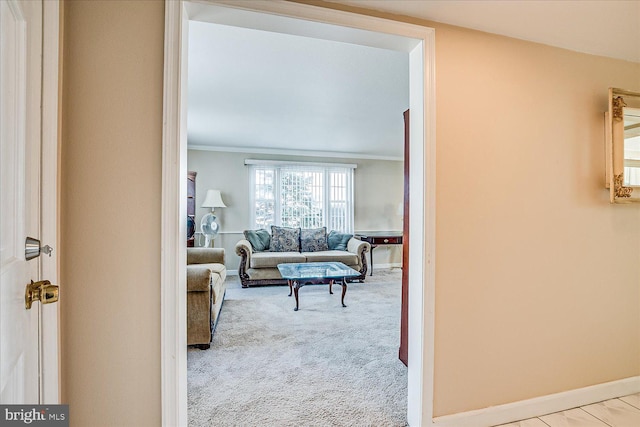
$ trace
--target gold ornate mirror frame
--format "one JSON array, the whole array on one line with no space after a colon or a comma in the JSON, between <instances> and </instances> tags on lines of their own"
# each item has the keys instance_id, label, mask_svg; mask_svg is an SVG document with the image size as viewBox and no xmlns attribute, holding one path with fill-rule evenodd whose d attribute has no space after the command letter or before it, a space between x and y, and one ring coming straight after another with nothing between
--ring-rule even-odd
<instances>
[{"instance_id":1,"label":"gold ornate mirror frame","mask_svg":"<svg viewBox=\"0 0 640 427\"><path fill-rule=\"evenodd\" d=\"M605 115L606 131L606 186L610 191L610 203L625 203L640 202L640 93L614 88L609 88L609 106L608 111Z\"/></svg>"}]
</instances>

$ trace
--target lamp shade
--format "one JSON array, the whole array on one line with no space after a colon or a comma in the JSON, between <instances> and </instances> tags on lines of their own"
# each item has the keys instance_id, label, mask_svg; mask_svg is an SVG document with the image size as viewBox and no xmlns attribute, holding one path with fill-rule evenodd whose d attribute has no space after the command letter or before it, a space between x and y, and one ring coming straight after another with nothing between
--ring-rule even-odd
<instances>
[{"instance_id":1,"label":"lamp shade","mask_svg":"<svg viewBox=\"0 0 640 427\"><path fill-rule=\"evenodd\" d=\"M201 207L209 208L222 207L227 207L221 198L221 194L219 190L209 189L207 192L205 199Z\"/></svg>"}]
</instances>

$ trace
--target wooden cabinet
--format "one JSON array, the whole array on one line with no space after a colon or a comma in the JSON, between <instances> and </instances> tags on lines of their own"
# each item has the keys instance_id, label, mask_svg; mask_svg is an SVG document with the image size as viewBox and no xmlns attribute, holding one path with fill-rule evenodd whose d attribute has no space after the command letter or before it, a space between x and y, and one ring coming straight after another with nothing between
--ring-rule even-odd
<instances>
[{"instance_id":1,"label":"wooden cabinet","mask_svg":"<svg viewBox=\"0 0 640 427\"><path fill-rule=\"evenodd\" d=\"M195 194L196 190L195 183L197 172L189 171L187 178L187 247L194 247L195 243Z\"/></svg>"}]
</instances>

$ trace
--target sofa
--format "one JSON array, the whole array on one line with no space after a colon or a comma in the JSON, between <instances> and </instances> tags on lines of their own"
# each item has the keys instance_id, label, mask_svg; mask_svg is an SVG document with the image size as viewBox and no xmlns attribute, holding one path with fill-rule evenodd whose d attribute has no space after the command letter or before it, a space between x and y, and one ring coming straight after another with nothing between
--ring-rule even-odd
<instances>
[{"instance_id":1,"label":"sofa","mask_svg":"<svg viewBox=\"0 0 640 427\"><path fill-rule=\"evenodd\" d=\"M271 234L264 230L244 230L245 238L240 240L235 247L236 254L241 257L238 269L238 274L243 288L259 285L287 285L287 280L282 278L276 265L283 263L328 262L341 262L358 271L360 275L347 280L361 282L365 280L368 267L366 253L370 251L370 244L355 238L351 235L333 232L327 233L325 228L307 230L298 228L298 240L296 244L295 228L279 227L272 227ZM280 232L283 228L291 234L283 238ZM339 244L334 243L339 239Z\"/></svg>"},{"instance_id":2,"label":"sofa","mask_svg":"<svg viewBox=\"0 0 640 427\"><path fill-rule=\"evenodd\" d=\"M209 348L223 302L226 289L226 282L225 251L221 248L187 248L187 344L196 346L202 349Z\"/></svg>"}]
</instances>

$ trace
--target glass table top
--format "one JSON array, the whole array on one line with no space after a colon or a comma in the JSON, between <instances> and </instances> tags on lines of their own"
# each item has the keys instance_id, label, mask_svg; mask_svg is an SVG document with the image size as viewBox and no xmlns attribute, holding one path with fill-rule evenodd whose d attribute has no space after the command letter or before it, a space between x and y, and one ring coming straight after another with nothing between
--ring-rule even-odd
<instances>
[{"instance_id":1,"label":"glass table top","mask_svg":"<svg viewBox=\"0 0 640 427\"><path fill-rule=\"evenodd\" d=\"M315 262L311 263L285 263L276 265L284 279L292 280L297 279L320 279L325 278L329 279L334 278L345 278L359 276L361 273L351 268L340 262Z\"/></svg>"}]
</instances>

